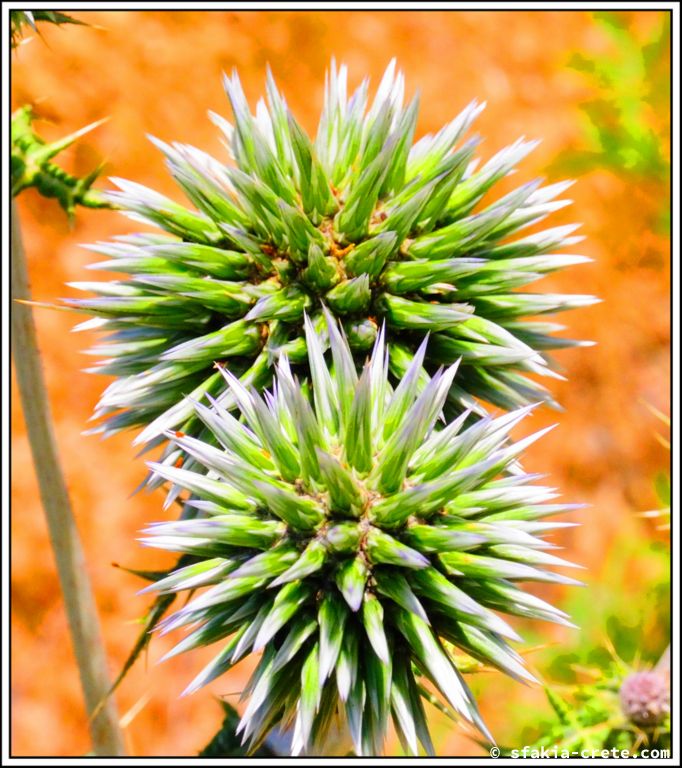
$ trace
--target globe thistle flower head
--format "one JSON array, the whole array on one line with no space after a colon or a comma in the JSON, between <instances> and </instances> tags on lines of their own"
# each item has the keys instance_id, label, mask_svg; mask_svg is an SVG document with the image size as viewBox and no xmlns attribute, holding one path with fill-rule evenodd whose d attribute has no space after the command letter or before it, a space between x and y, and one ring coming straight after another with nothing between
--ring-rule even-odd
<instances>
[{"instance_id":1,"label":"globe thistle flower head","mask_svg":"<svg viewBox=\"0 0 682 768\"><path fill-rule=\"evenodd\" d=\"M623 682L620 689L620 698L622 711L631 723L641 727L649 727L659 725L664 721L670 711L670 690L669 683L663 675L654 670L635 672L629 675Z\"/></svg>"},{"instance_id":2,"label":"globe thistle flower head","mask_svg":"<svg viewBox=\"0 0 682 768\"><path fill-rule=\"evenodd\" d=\"M336 713L345 716L357 755L380 754L390 716L408 753L433 752L423 709L424 681L429 681L459 717L486 732L472 695L452 659L456 648L522 681L534 680L509 642L521 639L496 611L568 624L565 614L517 586L519 581L578 583L545 567L571 565L546 551L552 546L539 535L564 524L544 519L573 506L549 503L556 495L521 470L517 457L546 430L511 444L508 432L528 414L528 407L466 426L466 413L446 424L439 421L457 370L457 363L429 376L422 367L429 346L423 342L398 386L391 385L384 329L380 329L371 356L358 376L349 341L328 312L326 333L316 331L310 318L303 318L311 383L296 380L286 356L280 356L272 389L260 395L223 367L220 372L241 419L213 400L213 408L194 402L196 416L214 437L215 445L176 431L166 435L201 467L198 472L158 463L150 465L162 478L192 494L187 505L198 513L195 518L153 524L146 529L143 543L191 556L194 561L148 588L163 593L193 591L188 603L158 625L163 632L186 626L191 630L168 655L220 642L216 656L188 687L189 693L212 681L249 653L263 653L244 694L248 699L238 730L253 749L273 725L292 726L294 755L321 743Z\"/></svg>"},{"instance_id":3,"label":"globe thistle flower head","mask_svg":"<svg viewBox=\"0 0 682 768\"><path fill-rule=\"evenodd\" d=\"M525 183L503 196L486 203L497 182L512 173L537 142L519 139L478 167L474 156L479 138L464 138L484 105L474 101L438 132L414 141L419 101L403 105L404 79L391 63L369 107L367 80L349 97L346 69L333 64L326 83L325 100L315 140L308 139L268 73L267 96L252 115L237 75L224 79L234 121L210 115L224 135L232 160L226 164L189 145L152 140L165 156L170 172L193 206L188 208L134 182L114 178L120 190L108 193L108 200L133 219L158 226L162 233L128 235L91 247L108 259L92 267L124 273L127 279L73 284L98 295L67 303L98 318L81 326L108 331L107 341L92 351L106 358L92 370L117 377L103 395L95 415L104 421L94 429L109 434L128 427L144 427L136 442L158 441L167 428L199 435L191 399L220 390L223 378L212 366L219 360L247 385L263 386L270 381L272 363L285 353L293 365L307 360L302 330L304 312L319 326L323 303L342 324L356 362L362 360L375 342L380 325L385 322L392 373L399 377L407 369L426 332L432 333L424 364L429 371L461 359L460 373L448 392L446 409L453 415L469 407L482 414L481 400L509 409L552 397L530 374L557 377L546 354L549 349L580 343L553 335L562 327L533 317L592 303L592 297L527 292L523 287L546 274L588 259L554 252L579 241L570 225L524 235L522 231L571 201L559 199L570 183Z\"/></svg>"}]
</instances>

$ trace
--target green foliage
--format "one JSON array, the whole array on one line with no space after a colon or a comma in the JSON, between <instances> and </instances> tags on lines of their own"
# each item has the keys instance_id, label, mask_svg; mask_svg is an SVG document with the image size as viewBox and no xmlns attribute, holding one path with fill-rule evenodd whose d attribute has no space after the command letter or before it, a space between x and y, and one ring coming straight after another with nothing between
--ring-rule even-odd
<instances>
[{"instance_id":1,"label":"green foliage","mask_svg":"<svg viewBox=\"0 0 682 768\"><path fill-rule=\"evenodd\" d=\"M17 110L12 116L11 130L12 140L11 163L11 187L13 197L29 187L35 187L42 196L49 198L55 198L71 220L77 205L92 208L110 208L111 204L91 187L101 172L101 168L97 168L83 178L73 176L54 163L52 159L82 136L100 125L103 121L96 122L66 137L48 144L33 129L34 114L32 108L27 105Z\"/></svg>"},{"instance_id":2,"label":"green foliage","mask_svg":"<svg viewBox=\"0 0 682 768\"><path fill-rule=\"evenodd\" d=\"M653 115L667 108L670 90L670 14L660 13L660 20L647 40L642 41L633 30L626 14L615 11L594 12L594 23L611 42L611 51L608 55L588 56L582 53L573 54L568 65L584 75L586 82L594 89L594 97L583 104L585 149L562 154L557 166L564 172L577 173L605 167L619 174L665 180L669 175L669 162L665 148L652 120Z\"/></svg>"},{"instance_id":3,"label":"green foliage","mask_svg":"<svg viewBox=\"0 0 682 768\"><path fill-rule=\"evenodd\" d=\"M629 721L622 708L619 693L623 682L638 670L654 669L665 678L667 674L661 655L670 638L670 575L669 546L663 542L647 541L624 530L614 538L603 563L586 590L573 590L564 606L581 627L581 631L559 646L549 646L537 652L534 662L546 672L546 690L549 706L539 710L525 710L522 722L505 734L505 742L513 740L510 749L525 744L537 749L558 746L569 751L584 749L627 749L632 753L646 746L669 748L669 719L655 727L643 727ZM632 583L632 573L640 574L637 583ZM528 640L541 642L541 637L535 636ZM613 584L624 585L621 589L614 589Z\"/></svg>"},{"instance_id":4,"label":"green foliage","mask_svg":"<svg viewBox=\"0 0 682 768\"><path fill-rule=\"evenodd\" d=\"M544 431L512 444L508 433L531 409L527 408L466 426L466 414L437 428L458 364L428 377L420 367L428 345L423 344L397 389L389 383L389 361L383 328L360 375L355 371L350 346L329 312L322 332L304 317L312 392L294 378L286 355L280 358L271 392L246 388L228 369L219 369L228 386L222 405L193 403L197 417L213 433L219 448L178 431L166 436L202 467L201 472L151 463L152 468L177 488L193 493L186 506L199 516L149 525L142 541L148 545L193 556L195 560L144 589L170 595L190 590L191 600L156 626L162 633L188 626L190 631L165 658L208 644L223 644L215 657L185 690L190 694L217 678L248 654L263 652L244 695L250 697L236 731L251 750L257 748L273 726L293 727L293 755L323 744L337 712L345 713L357 755L380 754L391 714L406 752L432 751L424 718L420 677L430 681L455 714L486 732L472 695L461 676L453 649L522 681L534 680L509 642L521 639L494 610L569 625L564 613L518 587L517 582L579 583L545 569L572 565L548 552L552 545L537 535L563 525L546 521L547 516L570 510L576 505L548 503L556 495L517 469L517 456Z\"/></svg>"},{"instance_id":5,"label":"green foliage","mask_svg":"<svg viewBox=\"0 0 682 768\"><path fill-rule=\"evenodd\" d=\"M541 722L535 730L541 735L535 740L528 743L531 749L556 748L560 754L565 751L574 756L585 750L627 750L630 755L637 755L642 748L670 749L670 713L661 722L649 727L642 726L629 720L623 710L620 693L623 685L634 672L619 660L611 658L609 663L590 669L591 682L570 686L559 694L555 688L547 687L545 692L553 714L552 720Z\"/></svg>"},{"instance_id":6,"label":"green foliage","mask_svg":"<svg viewBox=\"0 0 682 768\"><path fill-rule=\"evenodd\" d=\"M604 561L594 575L588 590L572 590L564 605L581 629L574 642L543 656L543 666L550 677L560 683L573 684L580 680L575 668L599 666L610 663L611 655L604 651L604 637L608 636L618 656L634 667L641 661L650 664L654 663L669 640L670 634L670 552L667 543L646 540L629 532L615 537ZM633 573L639 574L638 584L631 584ZM629 584L627 589L613 589L613 585Z\"/></svg>"}]
</instances>

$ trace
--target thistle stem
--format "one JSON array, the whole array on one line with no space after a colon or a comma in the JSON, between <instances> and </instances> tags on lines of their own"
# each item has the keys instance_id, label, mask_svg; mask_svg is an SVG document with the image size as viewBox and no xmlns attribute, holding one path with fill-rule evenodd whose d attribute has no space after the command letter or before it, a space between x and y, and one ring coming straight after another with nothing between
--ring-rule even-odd
<instances>
[{"instance_id":1,"label":"thistle stem","mask_svg":"<svg viewBox=\"0 0 682 768\"><path fill-rule=\"evenodd\" d=\"M11 328L13 339L13 352L17 381L42 502L53 548L87 712L89 717L109 692L109 679L97 612L87 573L84 556L72 511L53 431L50 411L37 342L37 335L31 307L17 302L31 300L27 264L22 242L16 203L12 200L11 217L11 281L12 289ZM114 700L110 698L89 723L94 753L100 756L123 756L125 752L123 737Z\"/></svg>"}]
</instances>

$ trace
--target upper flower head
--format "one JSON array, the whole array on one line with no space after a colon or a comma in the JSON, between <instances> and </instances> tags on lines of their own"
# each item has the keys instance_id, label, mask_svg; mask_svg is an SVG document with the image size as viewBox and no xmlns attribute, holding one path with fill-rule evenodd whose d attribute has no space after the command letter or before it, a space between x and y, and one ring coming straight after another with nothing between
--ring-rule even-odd
<instances>
[{"instance_id":1,"label":"upper flower head","mask_svg":"<svg viewBox=\"0 0 682 768\"><path fill-rule=\"evenodd\" d=\"M367 80L348 98L345 67L332 65L316 139L310 140L293 116L269 74L266 95L252 115L236 74L224 80L235 121L212 116L224 134L233 161L227 165L188 145L153 141L164 152L171 173L194 206L193 211L134 182L114 179L121 191L108 193L109 200L134 219L159 226L166 234L137 234L92 246L110 259L93 267L127 273L128 280L76 284L99 295L68 303L103 319L85 325L111 332L106 343L94 351L108 356L95 370L118 377L102 396L96 415L107 418L99 428L108 433L132 426L144 426L139 442L157 439L170 427L193 433L199 425L188 397L219 390L222 378L212 365L220 361L245 383L263 387L270 381L272 364L284 353L294 365L307 362L302 327L305 311L319 329L323 303L342 323L356 361L364 357L385 322L392 374L403 375L427 331L432 336L424 362L427 370L462 359L457 384L449 387L446 410L452 415L470 407L483 414L481 399L508 409L551 397L528 373L557 376L547 364L546 350L578 343L552 335L560 326L527 318L591 303L592 297L522 292L515 290L552 271L587 260L581 256L557 254L555 250L579 241L570 225L521 236L517 234L570 201L556 200L570 184L526 183L489 203L485 196L537 143L519 139L478 167L474 154L479 140L462 138L484 105L473 102L440 131L414 142L418 99L403 107L403 78L391 62L369 109Z\"/></svg>"}]
</instances>

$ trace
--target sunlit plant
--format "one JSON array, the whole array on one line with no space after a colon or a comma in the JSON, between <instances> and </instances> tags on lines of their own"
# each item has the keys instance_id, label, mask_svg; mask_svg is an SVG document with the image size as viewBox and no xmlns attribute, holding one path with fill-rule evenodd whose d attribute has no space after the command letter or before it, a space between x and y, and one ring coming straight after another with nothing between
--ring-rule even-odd
<instances>
[{"instance_id":1,"label":"sunlit plant","mask_svg":"<svg viewBox=\"0 0 682 768\"><path fill-rule=\"evenodd\" d=\"M521 232L571 201L559 199L571 183L526 182L490 203L485 198L538 143L521 138L480 165L475 155L479 137L464 138L483 105L473 101L446 127L413 143L418 112L418 97L403 107L404 78L391 63L369 108L367 80L348 98L346 68L332 65L316 139L308 139L269 75L266 95L252 115L236 74L224 80L235 122L210 115L224 134L232 162L222 162L191 146L152 139L165 156L172 176L195 207L191 210L135 182L113 179L121 191L107 193L108 200L133 219L157 225L163 233L130 234L91 248L108 258L92 268L126 273L129 278L76 284L97 297L68 300L69 305L99 318L83 325L109 334L92 352L106 358L92 370L117 378L104 392L95 415L103 420L94 430L109 434L130 427L143 427L136 442L160 441L165 430L175 427L195 436L207 433L193 412L192 398L219 393L224 383L213 363L220 360L245 384L261 388L270 382L273 363L284 353L293 365L307 362L302 329L304 312L319 329L323 304L342 324L357 364L363 361L385 322L391 372L396 381L407 369L426 332L432 334L424 364L429 371L461 359L460 372L447 397L446 412L454 416L466 407L483 414L483 401L508 409L552 398L536 377L558 377L546 350L582 343L555 335L563 327L544 319L555 312L592 303L593 297L529 292L524 287L555 270L587 261L583 256L555 252L582 239L572 234L578 225L557 226L520 237ZM165 462L174 464L178 452L170 448Z\"/></svg>"},{"instance_id":2,"label":"sunlit plant","mask_svg":"<svg viewBox=\"0 0 682 768\"><path fill-rule=\"evenodd\" d=\"M167 506L179 499L183 517L149 526L144 543L180 553L182 562L148 589L161 594L150 617L162 632L188 626L189 633L170 654L222 641L218 655L187 689L194 692L250 653L263 653L247 689L238 735L254 751L273 727L292 728L294 754L319 750L332 723L343 719L358 756L381 753L391 717L406 752L433 751L422 701L434 685L453 712L491 739L452 655L459 652L522 680L534 680L509 642L521 640L497 612L568 624L567 615L517 586L519 581L575 582L544 568L570 564L552 555L543 534L563 525L544 518L571 509L521 467L518 457L535 436L513 444L509 433L538 402L555 402L538 377L558 377L549 350L586 343L556 335L563 328L544 316L595 302L591 296L531 292L525 287L551 272L587 261L583 256L556 252L579 241L573 225L523 232L569 202L560 198L571 183L532 181L488 199L538 142L519 139L481 164L475 156L478 137L464 138L484 105L473 102L440 131L414 142L419 100L403 105L404 78L391 63L370 106L367 80L349 97L346 69L332 63L316 138L306 136L269 74L266 95L252 115L236 74L224 81L235 120L211 116L224 135L231 160L224 163L191 146L154 139L191 208L123 178L104 196L111 206L160 231L129 234L89 246L107 259L92 268L123 273L123 279L75 283L95 297L65 300L69 307L94 316L80 326L107 334L91 353L105 358L91 370L114 377L96 408L94 433L140 428L136 443L164 448L150 465L149 486L169 486ZM160 621L174 594L192 592L184 608Z\"/></svg>"},{"instance_id":3,"label":"sunlit plant","mask_svg":"<svg viewBox=\"0 0 682 768\"><path fill-rule=\"evenodd\" d=\"M381 753L390 714L405 750L418 755L418 744L434 754L422 703L421 675L431 682L457 714L488 736L473 697L452 659L453 646L520 680L535 680L508 642L521 639L496 611L568 624L565 614L519 587L517 581L576 583L545 568L571 564L545 551L553 546L539 536L563 525L545 519L575 506L548 503L555 495L517 467L517 456L546 430L511 444L508 432L528 413L528 407L466 427L466 413L435 430L457 369L456 364L428 378L421 365L429 345L422 344L399 386L392 388L383 328L359 377L347 341L329 314L324 337L304 318L313 397L293 375L286 355L279 358L273 388L260 394L246 388L226 368L219 371L238 410L234 415L213 401L213 408L195 402L195 414L216 439L217 447L177 431L166 435L209 473L152 464L163 478L192 493L189 505L202 512L199 518L153 524L143 542L196 558L148 588L163 593L207 588L158 625L163 632L189 625L191 632L165 657L223 640L217 655L187 688L190 693L209 683L251 652L263 652L247 689L249 700L236 732L255 749L273 726L293 726L293 755L322 743L338 711L345 715L357 756Z\"/></svg>"},{"instance_id":4,"label":"sunlit plant","mask_svg":"<svg viewBox=\"0 0 682 768\"><path fill-rule=\"evenodd\" d=\"M606 664L583 669L592 678L589 682L572 685L560 693L548 687L546 692L553 716L551 721L541 723L541 736L526 748L529 757L554 756L566 758L585 750L597 754L616 750L634 756L651 756L653 750L669 750L671 742L669 669L633 669L618 658Z\"/></svg>"}]
</instances>

